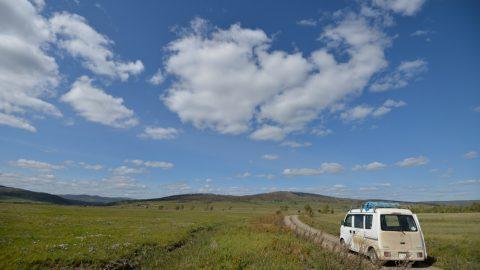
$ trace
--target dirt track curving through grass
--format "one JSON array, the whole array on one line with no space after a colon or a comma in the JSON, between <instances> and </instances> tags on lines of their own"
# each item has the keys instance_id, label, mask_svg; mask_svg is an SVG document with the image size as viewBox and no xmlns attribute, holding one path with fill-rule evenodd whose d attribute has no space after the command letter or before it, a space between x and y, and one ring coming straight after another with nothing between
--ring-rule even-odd
<instances>
[{"instance_id":1,"label":"dirt track curving through grass","mask_svg":"<svg viewBox=\"0 0 480 270\"><path fill-rule=\"evenodd\" d=\"M331 250L335 252L345 252L347 257L353 260L358 260L358 254L351 252L347 252L340 246L339 242L339 238L333 235L311 227L300 220L297 215L290 215L284 217L284 223L287 227L292 229L296 234L309 240L323 247ZM411 268L420 269L440 270L442 269L434 266L422 265L417 263ZM387 265L382 267L382 269L396 269L398 268L403 269L406 267L399 267L395 265L391 265ZM361 263L372 267L374 266L365 258Z\"/></svg>"}]
</instances>

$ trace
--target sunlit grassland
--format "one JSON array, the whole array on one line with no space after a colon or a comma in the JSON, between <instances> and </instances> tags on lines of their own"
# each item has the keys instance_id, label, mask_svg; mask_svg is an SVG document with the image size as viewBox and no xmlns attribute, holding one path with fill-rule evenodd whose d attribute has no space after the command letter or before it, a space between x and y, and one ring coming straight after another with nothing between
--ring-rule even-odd
<instances>
[{"instance_id":1,"label":"sunlit grassland","mask_svg":"<svg viewBox=\"0 0 480 270\"><path fill-rule=\"evenodd\" d=\"M281 227L282 215L276 213L281 205L273 203L189 203L155 202L153 203L137 203L106 207L82 207L29 204L0 203L0 269L102 268L113 269L125 268L194 269L306 269L345 269L345 262L342 256L325 251L312 244L297 237L288 230ZM298 209L293 206L287 212L297 213Z\"/></svg>"},{"instance_id":2,"label":"sunlit grassland","mask_svg":"<svg viewBox=\"0 0 480 270\"><path fill-rule=\"evenodd\" d=\"M480 213L419 213L418 215L425 238L429 255L434 257L436 261L435 265L441 267L448 269L480 269ZM334 235L339 235L340 222L344 217L346 213L338 213L334 214L315 214L313 218L305 216L300 216L304 222Z\"/></svg>"}]
</instances>

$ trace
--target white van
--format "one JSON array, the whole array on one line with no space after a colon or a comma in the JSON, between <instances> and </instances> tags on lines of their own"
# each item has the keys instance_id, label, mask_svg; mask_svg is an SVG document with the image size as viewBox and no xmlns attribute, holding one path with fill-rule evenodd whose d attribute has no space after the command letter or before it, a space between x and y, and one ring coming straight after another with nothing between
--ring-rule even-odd
<instances>
[{"instance_id":1,"label":"white van","mask_svg":"<svg viewBox=\"0 0 480 270\"><path fill-rule=\"evenodd\" d=\"M381 202L367 202L362 209L352 209L346 215L345 219L341 222L340 235L340 243L350 250L363 254L369 257L374 264L382 264L387 261L406 261L410 262L427 260L427 253L424 238L417 216L407 209L400 209L398 204L394 204Z\"/></svg>"}]
</instances>

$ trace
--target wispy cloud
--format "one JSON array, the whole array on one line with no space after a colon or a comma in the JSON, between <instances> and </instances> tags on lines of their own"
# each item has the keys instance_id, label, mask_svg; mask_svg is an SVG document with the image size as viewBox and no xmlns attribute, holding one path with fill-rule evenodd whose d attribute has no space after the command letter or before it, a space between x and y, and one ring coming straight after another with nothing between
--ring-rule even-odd
<instances>
[{"instance_id":1,"label":"wispy cloud","mask_svg":"<svg viewBox=\"0 0 480 270\"><path fill-rule=\"evenodd\" d=\"M397 166L402 167L411 167L425 165L429 162L429 159L423 156L420 156L416 157L410 157L396 163Z\"/></svg>"}]
</instances>

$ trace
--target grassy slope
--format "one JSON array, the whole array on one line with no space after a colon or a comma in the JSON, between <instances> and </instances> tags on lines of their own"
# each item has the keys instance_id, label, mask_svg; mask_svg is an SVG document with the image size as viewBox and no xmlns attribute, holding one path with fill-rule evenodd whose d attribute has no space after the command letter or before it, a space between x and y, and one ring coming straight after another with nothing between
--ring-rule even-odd
<instances>
[{"instance_id":1,"label":"grassy slope","mask_svg":"<svg viewBox=\"0 0 480 270\"><path fill-rule=\"evenodd\" d=\"M425 214L418 214L425 237L429 255L434 257L437 261L435 265L449 269L480 269L480 232L480 213L427 213ZM339 230L340 222L344 217L344 213L338 213L334 214L317 214L312 218L301 216L301 219L306 223L314 227L321 229L334 235L339 235Z\"/></svg>"},{"instance_id":2,"label":"grassy slope","mask_svg":"<svg viewBox=\"0 0 480 270\"><path fill-rule=\"evenodd\" d=\"M138 268L185 269L306 269L345 269L343 258L322 250L310 243L302 240L280 227L281 216L272 214L280 205L242 203L184 204L184 210L173 210L178 204L167 202L144 204L131 204L113 207L87 207L0 203L0 269L69 268L73 267L88 268L113 268L127 265ZM159 210L159 205L163 205L163 210Z\"/></svg>"}]
</instances>

